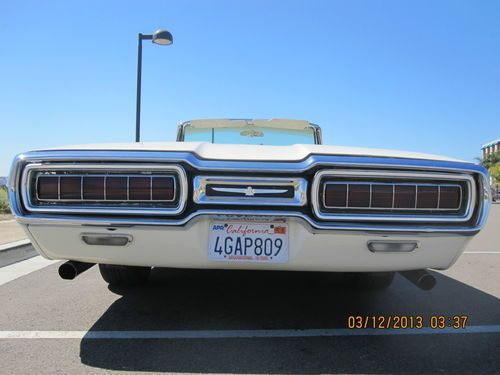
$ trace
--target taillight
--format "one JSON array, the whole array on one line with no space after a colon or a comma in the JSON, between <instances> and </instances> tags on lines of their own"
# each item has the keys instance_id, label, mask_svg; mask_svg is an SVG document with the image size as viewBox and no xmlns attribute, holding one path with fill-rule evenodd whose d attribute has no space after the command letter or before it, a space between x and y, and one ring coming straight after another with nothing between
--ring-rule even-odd
<instances>
[{"instance_id":1,"label":"taillight","mask_svg":"<svg viewBox=\"0 0 500 375\"><path fill-rule=\"evenodd\" d=\"M82 189L81 184L82 180L82 176L63 176L65 177L60 177L59 182L60 200L77 200L81 199Z\"/></svg>"},{"instance_id":2,"label":"taillight","mask_svg":"<svg viewBox=\"0 0 500 375\"><path fill-rule=\"evenodd\" d=\"M187 197L187 179L184 170L179 166L140 165L136 166L112 166L108 168L87 165L83 167L75 165L65 165L59 164L55 166L48 166L36 165L27 167L26 176L25 202L29 210L36 211L58 211L71 212L114 213L153 213L171 215L179 213L184 209Z\"/></svg>"},{"instance_id":3,"label":"taillight","mask_svg":"<svg viewBox=\"0 0 500 375\"><path fill-rule=\"evenodd\" d=\"M393 208L404 208L411 209L416 207L417 197L416 191L418 190L416 185L394 185L394 203Z\"/></svg>"},{"instance_id":4,"label":"taillight","mask_svg":"<svg viewBox=\"0 0 500 375\"><path fill-rule=\"evenodd\" d=\"M37 190L37 197L41 200L52 200L57 201L61 200L94 201L137 201L141 202L154 201L171 201L175 199L175 183L174 177L154 176L104 176L100 177L96 176L51 175L43 176L38 177Z\"/></svg>"},{"instance_id":5,"label":"taillight","mask_svg":"<svg viewBox=\"0 0 500 375\"><path fill-rule=\"evenodd\" d=\"M105 178L105 200L116 200L127 201L127 182L128 178L126 177L109 176Z\"/></svg>"},{"instance_id":6,"label":"taillight","mask_svg":"<svg viewBox=\"0 0 500 375\"><path fill-rule=\"evenodd\" d=\"M104 200L105 196L105 177L97 177L85 176L83 179L83 200Z\"/></svg>"},{"instance_id":7,"label":"taillight","mask_svg":"<svg viewBox=\"0 0 500 375\"><path fill-rule=\"evenodd\" d=\"M59 199L59 176L46 175L48 176L41 176L38 178L37 191L37 195L38 199L46 200Z\"/></svg>"},{"instance_id":8,"label":"taillight","mask_svg":"<svg viewBox=\"0 0 500 375\"><path fill-rule=\"evenodd\" d=\"M386 209L443 209L456 210L460 208L461 188L459 185L454 186L446 185L425 185L409 184L405 183L401 184L396 183L390 184L370 184L359 182L340 183L326 182L324 189L324 207L329 208L363 208Z\"/></svg>"},{"instance_id":9,"label":"taillight","mask_svg":"<svg viewBox=\"0 0 500 375\"><path fill-rule=\"evenodd\" d=\"M439 207L445 209L456 209L460 205L461 193L460 189L456 186L442 186L440 189L440 198Z\"/></svg>"},{"instance_id":10,"label":"taillight","mask_svg":"<svg viewBox=\"0 0 500 375\"><path fill-rule=\"evenodd\" d=\"M357 220L383 220L387 218L395 220L407 218L414 220L419 218L432 219L438 216L449 219L469 218L472 213L471 204L475 190L474 180L471 176L436 173L427 173L363 171L350 170L346 171L337 170L319 171L313 182L312 195L313 209L317 217L325 220L332 218L339 219L347 217Z\"/></svg>"},{"instance_id":11,"label":"taillight","mask_svg":"<svg viewBox=\"0 0 500 375\"><path fill-rule=\"evenodd\" d=\"M159 200L170 201L175 199L175 181L173 178L163 177L152 177L152 200Z\"/></svg>"}]
</instances>

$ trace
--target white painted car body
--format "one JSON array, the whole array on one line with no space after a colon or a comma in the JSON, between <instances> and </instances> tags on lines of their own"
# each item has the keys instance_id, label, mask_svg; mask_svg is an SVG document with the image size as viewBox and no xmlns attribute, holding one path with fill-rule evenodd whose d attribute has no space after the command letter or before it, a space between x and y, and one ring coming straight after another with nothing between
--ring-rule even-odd
<instances>
[{"instance_id":1,"label":"white painted car body","mask_svg":"<svg viewBox=\"0 0 500 375\"><path fill-rule=\"evenodd\" d=\"M18 156L14 162L9 183L10 196L14 213L40 254L46 258L108 264L183 268L295 270L349 272L414 270L427 268L446 269L455 262L471 239L483 226L487 216L490 199L486 183L487 175L482 167L447 157L400 151L317 145L263 146L257 145L232 145L189 142L142 142L121 144L79 145L36 151ZM399 222L393 217L391 223L379 223L369 219L360 223L354 220L321 220L309 211L312 192L308 187L305 212L263 206L257 210L250 207L197 207L177 218L131 216L126 217L110 214L89 214L29 211L22 191L26 182L22 174L27 165L51 165L63 161L67 163L136 163L181 164L188 172L184 194L191 190L194 176L207 174L236 173L251 177L264 173L282 176L306 174L317 168L338 170L343 168L405 170L415 174L437 172L443 174L468 176L473 183L470 207L471 217L458 223L411 222L407 220ZM289 256L287 263L216 262L209 260L207 253L209 233L213 220L220 219L267 220L278 218L287 221L289 237ZM372 241L403 243L416 243L416 248L408 252L372 252L366 245ZM131 239L125 246L90 245L81 240L84 234L107 237L122 236ZM310 188L313 184L314 176L312 172L305 177ZM186 202L186 208L194 204L190 194Z\"/></svg>"},{"instance_id":2,"label":"white painted car body","mask_svg":"<svg viewBox=\"0 0 500 375\"><path fill-rule=\"evenodd\" d=\"M212 220L209 216L194 220L185 227L140 226L132 228L121 228L113 230L114 235L130 235L134 240L125 247L105 246L90 246L81 241L81 233L87 233L109 235L109 231L106 227L84 228L80 226L34 225L25 225L27 232L40 254L49 259L69 259L92 263L144 266L214 269L243 269L352 272L413 270L422 268L445 269L451 266L463 251L470 240L471 236L453 235L390 235L390 240L401 241L418 241L419 246L415 251L408 253L374 253L368 250L367 243L373 240L387 241L388 234L351 233L347 232L314 232L301 220L293 218L289 219L289 260L286 264L245 262L237 263L226 263L209 261L207 255L209 230Z\"/></svg>"}]
</instances>

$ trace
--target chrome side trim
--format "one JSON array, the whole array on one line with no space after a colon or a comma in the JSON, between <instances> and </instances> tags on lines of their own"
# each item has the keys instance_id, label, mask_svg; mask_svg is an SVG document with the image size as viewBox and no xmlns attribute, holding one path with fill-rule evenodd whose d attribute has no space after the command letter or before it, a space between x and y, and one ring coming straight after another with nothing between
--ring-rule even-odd
<instances>
[{"instance_id":1,"label":"chrome side trim","mask_svg":"<svg viewBox=\"0 0 500 375\"><path fill-rule=\"evenodd\" d=\"M221 176L197 176L193 178L193 201L198 204L246 205L279 206L283 205L292 206L304 206L307 202L307 181L303 178L264 178ZM234 196L210 196L206 194L207 186L211 185L238 185L242 186L241 188L227 187L216 187L219 191L239 193L247 195L238 197ZM293 198L273 197L259 197L259 194L277 194L288 191L279 187L293 187L294 193ZM258 186L270 186L268 185L276 186L278 189L260 188ZM253 189L255 193L252 195L248 188Z\"/></svg>"},{"instance_id":2,"label":"chrome side trim","mask_svg":"<svg viewBox=\"0 0 500 375\"><path fill-rule=\"evenodd\" d=\"M387 171L349 170L337 169L335 170L330 169L317 172L314 177L311 192L311 200L314 215L320 220L367 221L404 222L466 222L470 220L473 214L473 208L472 203L476 203L476 189L473 177L467 174L451 174L424 172L403 172ZM411 179L424 181L429 180L463 181L467 183L468 189L467 206L463 215L425 215L411 216L399 214L374 214L328 213L321 210L319 199L320 195L319 190L321 184L321 180L326 177L347 177L352 178L356 177L369 178ZM393 189L393 207L394 205L394 187Z\"/></svg>"},{"instance_id":3,"label":"chrome side trim","mask_svg":"<svg viewBox=\"0 0 500 375\"><path fill-rule=\"evenodd\" d=\"M183 168L179 166L175 165L127 164L52 164L35 163L26 165L21 177L21 187L20 192L24 205L29 212L39 212L67 214L138 214L177 215L183 212L186 204L187 196L187 177ZM40 206L34 204L29 193L31 191L33 182L38 183L31 175L39 171L84 171L88 172L97 171L117 171L123 173L132 172L169 172L174 173L178 176L179 184L179 189L174 185L175 196L174 201L179 194L179 202L175 207L147 208L143 208L125 207L105 205L105 201L95 201L103 204L101 206L83 207L78 205ZM80 202L84 203L91 200L84 200L60 199L60 193L57 201ZM152 204L159 201L151 201ZM128 201L131 203L137 202L135 201ZM146 175L140 175L142 178ZM110 202L115 200L107 200Z\"/></svg>"}]
</instances>

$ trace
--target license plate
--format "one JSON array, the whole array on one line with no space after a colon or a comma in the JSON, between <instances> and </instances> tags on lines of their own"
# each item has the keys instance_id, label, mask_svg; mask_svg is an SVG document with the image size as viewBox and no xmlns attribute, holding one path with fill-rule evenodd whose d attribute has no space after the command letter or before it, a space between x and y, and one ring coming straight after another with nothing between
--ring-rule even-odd
<instances>
[{"instance_id":1,"label":"license plate","mask_svg":"<svg viewBox=\"0 0 500 375\"><path fill-rule=\"evenodd\" d=\"M212 221L209 231L209 240L208 259L214 261L237 262L280 263L286 263L288 260L288 227L286 221L282 220L274 221L259 222L249 221Z\"/></svg>"}]
</instances>

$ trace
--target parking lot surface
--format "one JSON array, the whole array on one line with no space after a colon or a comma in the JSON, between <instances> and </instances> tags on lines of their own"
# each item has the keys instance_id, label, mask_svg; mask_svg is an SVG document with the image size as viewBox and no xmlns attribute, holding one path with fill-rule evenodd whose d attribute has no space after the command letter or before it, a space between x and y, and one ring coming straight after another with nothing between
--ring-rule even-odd
<instances>
[{"instance_id":1,"label":"parking lot surface","mask_svg":"<svg viewBox=\"0 0 500 375\"><path fill-rule=\"evenodd\" d=\"M1 245L21 240L28 238L18 223L12 219L8 220L0 220L0 245Z\"/></svg>"},{"instance_id":2,"label":"parking lot surface","mask_svg":"<svg viewBox=\"0 0 500 375\"><path fill-rule=\"evenodd\" d=\"M108 288L100 277L96 266L71 281L61 280L57 274L57 262L30 273L28 267L41 268L34 263L45 261L37 257L1 268L10 272L23 268L25 273L11 281L0 282L0 373L61 373L65 374L127 372L317 374L322 373L500 373L500 205L494 205L486 228L471 244L466 252L450 270L434 273L438 285L430 292L421 291L398 275L390 288L385 291L361 291L353 288L338 275L322 273L214 271L154 269L148 285L131 288ZM347 323L349 315L372 316L422 316L427 323L432 316L468 316L468 329L427 329L349 330Z\"/></svg>"}]
</instances>

